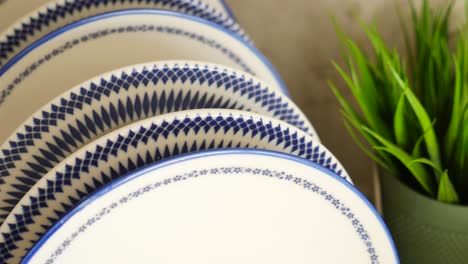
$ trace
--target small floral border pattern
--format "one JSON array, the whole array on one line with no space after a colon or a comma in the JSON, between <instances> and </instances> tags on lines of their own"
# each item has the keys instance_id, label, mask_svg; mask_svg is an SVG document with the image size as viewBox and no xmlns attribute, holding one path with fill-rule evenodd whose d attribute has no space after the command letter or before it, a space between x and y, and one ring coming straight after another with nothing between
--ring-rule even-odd
<instances>
[{"instance_id":1,"label":"small floral border pattern","mask_svg":"<svg viewBox=\"0 0 468 264\"><path fill-rule=\"evenodd\" d=\"M7 96L10 95L14 88L23 81L38 68L55 57L56 57L68 50L83 43L113 35L125 33L148 32L154 32L171 34L190 38L203 44L216 49L228 56L231 60L242 68L246 72L250 74L255 75L252 69L234 52L225 47L221 44L213 40L201 35L181 29L167 26L143 25L131 25L105 29L90 33L72 40L68 41L63 45L51 51L35 62L33 63L18 75L11 83L6 86L7 88L2 91L0 95L0 105L4 102Z\"/></svg>"},{"instance_id":2,"label":"small floral border pattern","mask_svg":"<svg viewBox=\"0 0 468 264\"><path fill-rule=\"evenodd\" d=\"M369 256L370 263L375 264L380 264L379 257L373 244L370 235L356 215L341 201L321 187L316 184L306 180L281 171L276 171L267 169L240 167L216 167L211 169L195 170L160 181L147 185L135 191L128 194L117 201L104 208L94 216L86 221L86 223L82 225L65 240L61 244L52 254L45 263L48 264L53 264L62 253L66 251L67 247L73 243L73 241L88 229L107 215L120 206L145 194L171 184L196 178L207 175L234 174L249 173L255 175L268 177L293 183L320 196L328 202L345 217L351 222L357 234L367 249Z\"/></svg>"}]
</instances>

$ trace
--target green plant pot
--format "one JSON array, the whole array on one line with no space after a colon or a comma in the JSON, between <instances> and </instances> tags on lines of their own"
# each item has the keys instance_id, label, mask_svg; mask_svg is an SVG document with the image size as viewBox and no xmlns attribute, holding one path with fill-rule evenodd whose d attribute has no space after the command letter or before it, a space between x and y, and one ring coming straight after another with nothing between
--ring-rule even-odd
<instances>
[{"instance_id":1,"label":"green plant pot","mask_svg":"<svg viewBox=\"0 0 468 264\"><path fill-rule=\"evenodd\" d=\"M447 263L453 264L462 263L468 263L468 206L459 206L442 203L421 194L411 189L395 177L384 173L380 172L381 190L383 210L384 218L393 237L402 263L416 264Z\"/></svg>"}]
</instances>

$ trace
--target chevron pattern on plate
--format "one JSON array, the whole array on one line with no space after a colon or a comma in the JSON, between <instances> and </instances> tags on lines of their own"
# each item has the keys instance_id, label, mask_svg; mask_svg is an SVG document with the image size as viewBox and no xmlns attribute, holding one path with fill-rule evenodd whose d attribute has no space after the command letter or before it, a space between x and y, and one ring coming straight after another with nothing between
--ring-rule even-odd
<instances>
[{"instance_id":1,"label":"chevron pattern on plate","mask_svg":"<svg viewBox=\"0 0 468 264\"><path fill-rule=\"evenodd\" d=\"M0 257L1 263L11 259L20 260L37 240L72 207L85 197L103 185L140 167L180 154L209 149L230 148L248 148L265 149L287 153L307 159L324 167L351 182L343 168L328 150L302 131L286 123L263 116L240 111L219 111L207 109L169 114L139 122L116 131L88 145L62 162L31 188L10 214L1 227L0 248L4 249Z\"/></svg>"},{"instance_id":2,"label":"chevron pattern on plate","mask_svg":"<svg viewBox=\"0 0 468 264\"><path fill-rule=\"evenodd\" d=\"M19 52L19 47L24 47L37 35L48 27L55 25L54 29L67 24L62 22L67 17L73 18L69 23L80 19L80 13L87 13L85 17L96 14L108 11L117 10L120 6L124 8L154 8L167 9L184 13L200 17L220 25L246 38L236 21L232 18L224 15L217 10L200 0L68 0L58 3L54 6L40 11L26 21L22 21L16 28L10 29L0 42L0 66L4 65L12 56Z\"/></svg>"},{"instance_id":3,"label":"chevron pattern on plate","mask_svg":"<svg viewBox=\"0 0 468 264\"><path fill-rule=\"evenodd\" d=\"M223 67L194 63L172 63L151 64L137 66L114 72L86 83L55 100L27 121L3 145L0 151L0 224L17 203L35 182L62 160L73 152L87 143L121 126L146 118L166 113L190 109L211 108L233 109L251 111L271 116L295 126L314 137L316 133L307 119L289 99L254 78Z\"/></svg>"}]
</instances>

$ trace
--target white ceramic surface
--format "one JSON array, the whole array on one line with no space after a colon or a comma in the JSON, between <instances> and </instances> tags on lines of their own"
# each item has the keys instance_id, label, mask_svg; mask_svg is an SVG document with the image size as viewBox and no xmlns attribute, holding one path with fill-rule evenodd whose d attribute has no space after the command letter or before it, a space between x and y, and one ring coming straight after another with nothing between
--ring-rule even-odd
<instances>
[{"instance_id":1,"label":"white ceramic surface","mask_svg":"<svg viewBox=\"0 0 468 264\"><path fill-rule=\"evenodd\" d=\"M285 89L275 71L263 56L252 46L237 36L216 25L194 17L167 11L143 10L131 10L108 13L78 22L57 31L35 43L13 60L0 69L0 120L10 128L19 120L24 120L47 102L79 83L105 72L130 65L149 61L182 59L206 61L225 65L251 73L275 87ZM11 131L4 131L8 135Z\"/></svg>"},{"instance_id":2,"label":"white ceramic surface","mask_svg":"<svg viewBox=\"0 0 468 264\"><path fill-rule=\"evenodd\" d=\"M197 109L166 114L144 120L114 131L87 145L71 155L41 178L18 203L0 227L0 248L5 248L0 257L0 262L16 263L24 256L35 241L63 216L72 206L101 186L129 172L160 160L184 153L209 149L230 148L247 148L264 149L292 154L307 159L333 171L347 181L352 181L337 159L325 147L297 128L276 119L244 111L213 109Z\"/></svg>"},{"instance_id":3,"label":"white ceramic surface","mask_svg":"<svg viewBox=\"0 0 468 264\"><path fill-rule=\"evenodd\" d=\"M41 240L24 263L214 263L288 263L292 264L307 263L398 263L396 252L391 238L382 220L369 202L353 187L335 175L307 161L276 153L241 150L228 151L214 151L186 156L151 166L118 180L92 196L70 213Z\"/></svg>"},{"instance_id":4,"label":"white ceramic surface","mask_svg":"<svg viewBox=\"0 0 468 264\"><path fill-rule=\"evenodd\" d=\"M78 85L43 106L23 123L13 123L9 128L5 123L0 133L0 139L4 139L4 132L11 129L16 130L0 147L0 224L29 188L47 172L66 157L88 143L118 128L146 118L166 113L190 109L211 108L220 108L244 110L270 116L295 126L319 141L316 132L308 120L289 98L267 84L246 73L223 66L201 62L179 61L163 61L132 66L101 75Z\"/></svg>"},{"instance_id":5,"label":"white ceramic surface","mask_svg":"<svg viewBox=\"0 0 468 264\"><path fill-rule=\"evenodd\" d=\"M148 8L153 9L170 10L196 16L213 22L247 39L247 37L236 21L232 18L229 10L225 9L221 1L213 0L147 0L143 1L125 0L114 1L90 0L58 0L54 1L50 1L38 8L22 17L18 17L18 21L4 30L0 27L0 66L4 65L8 61L33 42L58 29L73 22L104 13L119 10ZM22 8L6 6L3 10L0 5L0 11L9 9L14 10ZM33 7L35 2L43 2L41 1L29 1L29 5ZM18 1L24 6L28 6L24 1ZM15 1L7 1L6 5L12 3ZM0 24L2 18L0 13Z\"/></svg>"}]
</instances>

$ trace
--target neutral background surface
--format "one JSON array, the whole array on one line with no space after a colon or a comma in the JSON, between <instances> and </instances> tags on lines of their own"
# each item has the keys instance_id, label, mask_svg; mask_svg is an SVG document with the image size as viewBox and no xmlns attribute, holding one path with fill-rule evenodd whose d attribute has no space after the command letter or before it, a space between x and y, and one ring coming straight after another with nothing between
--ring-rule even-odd
<instances>
[{"instance_id":1,"label":"neutral background surface","mask_svg":"<svg viewBox=\"0 0 468 264\"><path fill-rule=\"evenodd\" d=\"M389 44L401 48L403 44L398 17L396 11L397 1L403 13L408 11L408 0L286 0L226 0L242 26L250 35L256 45L274 65L290 90L292 98L310 119L320 136L323 143L338 157L352 177L357 187L373 200L372 174L373 164L358 148L347 133L340 116L338 104L327 86L327 80L333 80L350 99L350 96L330 62L334 60L341 63L340 54L340 49L330 17L334 16L349 35L363 45L367 43L359 25L356 21L356 15L364 21L369 22L376 19L382 34ZM456 2L454 18L459 21L463 16L462 0ZM431 1L436 4L443 1Z\"/></svg>"}]
</instances>

